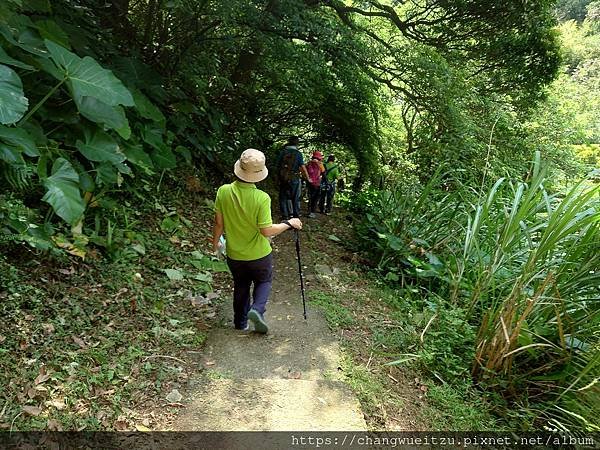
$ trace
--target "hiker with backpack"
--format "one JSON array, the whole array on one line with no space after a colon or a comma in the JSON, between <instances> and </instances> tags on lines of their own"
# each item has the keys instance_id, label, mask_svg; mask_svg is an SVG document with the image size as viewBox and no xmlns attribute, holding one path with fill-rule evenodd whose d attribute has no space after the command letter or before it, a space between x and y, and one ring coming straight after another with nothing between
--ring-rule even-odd
<instances>
[{"instance_id":1,"label":"hiker with backpack","mask_svg":"<svg viewBox=\"0 0 600 450\"><path fill-rule=\"evenodd\" d=\"M321 181L322 175L325 171L322 161L323 159L323 154L319 151L314 151L311 159L307 165L308 183L307 181L309 197L309 218L314 218L315 216L316 209L320 199Z\"/></svg>"},{"instance_id":2,"label":"hiker with backpack","mask_svg":"<svg viewBox=\"0 0 600 450\"><path fill-rule=\"evenodd\" d=\"M340 175L340 170L338 165L335 161L334 155L329 155L327 161L324 166L326 171L322 174L321 183L321 196L319 202L319 208L320 212L327 215L332 211L332 206L335 193L337 180Z\"/></svg>"},{"instance_id":3,"label":"hiker with backpack","mask_svg":"<svg viewBox=\"0 0 600 450\"><path fill-rule=\"evenodd\" d=\"M308 180L308 174L303 159L302 155L298 150L299 136L292 136L279 154L277 160L276 165L279 176L279 203L282 220L300 217L300 204L301 184L300 179L301 175Z\"/></svg>"},{"instance_id":4,"label":"hiker with backpack","mask_svg":"<svg viewBox=\"0 0 600 450\"><path fill-rule=\"evenodd\" d=\"M269 331L264 316L272 285L273 263L272 250L269 238L277 235L289 229L302 229L302 223L297 217L278 224L272 224L271 207L271 199L267 193L257 189L255 183L264 180L268 174L263 153L254 149L246 149L234 166L235 181L230 184L224 184L218 189L215 202L215 221L213 229L213 250L217 253L226 253L228 266L232 274L234 282L233 304L234 316L234 327L239 330L248 330L248 320L253 322L256 331L264 334ZM223 249L222 233L226 232L225 249ZM251 303L251 288L253 284L252 301Z\"/></svg>"}]
</instances>

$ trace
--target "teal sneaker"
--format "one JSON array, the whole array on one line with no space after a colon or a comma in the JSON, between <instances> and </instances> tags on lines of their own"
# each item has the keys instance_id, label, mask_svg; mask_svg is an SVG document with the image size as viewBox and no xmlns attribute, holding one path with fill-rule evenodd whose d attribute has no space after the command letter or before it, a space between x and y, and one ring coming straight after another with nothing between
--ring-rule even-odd
<instances>
[{"instance_id":1,"label":"teal sneaker","mask_svg":"<svg viewBox=\"0 0 600 450\"><path fill-rule=\"evenodd\" d=\"M256 331L260 333L264 334L268 333L268 327L262 315L255 310L251 309L248 314L248 319L253 322Z\"/></svg>"}]
</instances>

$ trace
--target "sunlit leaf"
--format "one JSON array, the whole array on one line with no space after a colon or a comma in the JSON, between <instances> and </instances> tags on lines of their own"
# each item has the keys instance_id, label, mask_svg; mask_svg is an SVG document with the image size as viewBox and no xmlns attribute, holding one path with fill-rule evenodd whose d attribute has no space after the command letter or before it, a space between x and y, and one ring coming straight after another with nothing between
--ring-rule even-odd
<instances>
[{"instance_id":1,"label":"sunlit leaf","mask_svg":"<svg viewBox=\"0 0 600 450\"><path fill-rule=\"evenodd\" d=\"M123 105L126 106L133 106L134 102L130 92L125 87L114 75L111 71L103 68L92 58L88 56L81 58L63 47L46 38L45 43L49 51L54 62L62 69L64 76L68 79L73 91L74 96L81 98L88 96L93 97L111 106Z\"/></svg>"},{"instance_id":2,"label":"sunlit leaf","mask_svg":"<svg viewBox=\"0 0 600 450\"><path fill-rule=\"evenodd\" d=\"M185 279L183 274L180 270L172 269L164 269L164 271L168 278L173 281L177 281Z\"/></svg>"},{"instance_id":3,"label":"sunlit leaf","mask_svg":"<svg viewBox=\"0 0 600 450\"><path fill-rule=\"evenodd\" d=\"M52 175L46 179L43 183L47 190L42 200L50 204L53 208L56 214L68 223L72 225L76 223L81 217L85 209L85 204L81 196L79 188L79 176L72 166L70 162L63 158L58 158L54 163L52 169Z\"/></svg>"},{"instance_id":4,"label":"sunlit leaf","mask_svg":"<svg viewBox=\"0 0 600 450\"><path fill-rule=\"evenodd\" d=\"M119 135L125 139L129 139L131 132L127 118L124 111L123 107L119 106L111 106L93 97L85 97L80 99L76 99L76 103L81 114L89 120L106 125L108 128L116 130Z\"/></svg>"},{"instance_id":5,"label":"sunlit leaf","mask_svg":"<svg viewBox=\"0 0 600 450\"><path fill-rule=\"evenodd\" d=\"M126 158L125 154L121 150L119 144L108 134L102 131L97 131L85 142L77 141L76 145L79 151L89 160L99 162L110 162L116 164L123 162Z\"/></svg>"},{"instance_id":6,"label":"sunlit leaf","mask_svg":"<svg viewBox=\"0 0 600 450\"><path fill-rule=\"evenodd\" d=\"M0 148L2 143L7 144L23 152L28 156L33 157L39 156L40 154L33 138L28 132L21 128L13 128L2 126L0 124Z\"/></svg>"},{"instance_id":7,"label":"sunlit leaf","mask_svg":"<svg viewBox=\"0 0 600 450\"><path fill-rule=\"evenodd\" d=\"M22 118L28 108L28 100L24 95L22 83L18 75L11 69L4 65L0 65L0 123L5 124L11 124L15 123Z\"/></svg>"}]
</instances>

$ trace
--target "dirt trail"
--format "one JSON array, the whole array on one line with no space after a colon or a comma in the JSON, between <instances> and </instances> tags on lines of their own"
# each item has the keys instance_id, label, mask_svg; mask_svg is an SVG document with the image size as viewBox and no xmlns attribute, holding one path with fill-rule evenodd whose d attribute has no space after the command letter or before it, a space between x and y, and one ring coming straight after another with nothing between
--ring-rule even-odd
<instances>
[{"instance_id":1,"label":"dirt trail","mask_svg":"<svg viewBox=\"0 0 600 450\"><path fill-rule=\"evenodd\" d=\"M201 359L198 375L192 379L186 393L186 407L174 422L172 429L183 431L227 431L366 430L366 424L357 399L345 383L341 382L339 365L341 354L337 339L329 329L321 312L308 306L308 321L303 318L293 234L289 232L275 238L273 244L275 263L273 290L265 316L270 328L268 336L234 330L231 324L231 299L227 299L222 310L221 326L210 333ZM308 247L302 253L305 275L312 274Z\"/></svg>"}]
</instances>

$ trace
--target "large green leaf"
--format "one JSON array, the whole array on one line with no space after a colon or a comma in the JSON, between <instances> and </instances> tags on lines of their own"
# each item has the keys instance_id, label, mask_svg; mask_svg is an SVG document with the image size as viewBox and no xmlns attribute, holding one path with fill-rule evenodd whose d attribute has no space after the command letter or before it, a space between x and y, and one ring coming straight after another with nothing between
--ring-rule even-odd
<instances>
[{"instance_id":1,"label":"large green leaf","mask_svg":"<svg viewBox=\"0 0 600 450\"><path fill-rule=\"evenodd\" d=\"M131 130L123 108L120 106L111 106L93 97L84 97L81 99L76 99L76 103L81 114L88 119L94 122L101 123L112 129L116 130L119 135L125 139L129 139L131 135Z\"/></svg>"},{"instance_id":2,"label":"large green leaf","mask_svg":"<svg viewBox=\"0 0 600 450\"><path fill-rule=\"evenodd\" d=\"M141 145L126 145L123 150L127 158L127 160L138 166L146 171L146 173L153 173L151 169L154 167L153 161L147 153L143 149Z\"/></svg>"},{"instance_id":3,"label":"large green leaf","mask_svg":"<svg viewBox=\"0 0 600 450\"><path fill-rule=\"evenodd\" d=\"M161 150L165 145L163 138L163 130L155 124L147 124L142 131L142 137L145 142L150 145L157 150Z\"/></svg>"},{"instance_id":4,"label":"large green leaf","mask_svg":"<svg viewBox=\"0 0 600 450\"><path fill-rule=\"evenodd\" d=\"M40 56L48 57L48 53L44 45L44 42L40 39L39 35L35 30L35 26L29 17L24 15L13 15L7 23L0 23L0 34L10 43L30 53Z\"/></svg>"},{"instance_id":5,"label":"large green leaf","mask_svg":"<svg viewBox=\"0 0 600 450\"><path fill-rule=\"evenodd\" d=\"M6 144L0 143L0 160L4 161L12 165L24 165L25 161L23 160L21 152L16 148Z\"/></svg>"},{"instance_id":6,"label":"large green leaf","mask_svg":"<svg viewBox=\"0 0 600 450\"><path fill-rule=\"evenodd\" d=\"M151 153L151 157L153 161L157 168L162 169L171 169L176 167L176 158L174 153L166 145L159 149L155 150Z\"/></svg>"},{"instance_id":7,"label":"large green leaf","mask_svg":"<svg viewBox=\"0 0 600 450\"><path fill-rule=\"evenodd\" d=\"M150 119L154 121L163 123L165 122L165 118L160 109L153 104L148 98L137 89L133 89L132 92L136 107L138 111L143 118Z\"/></svg>"},{"instance_id":8,"label":"large green leaf","mask_svg":"<svg viewBox=\"0 0 600 450\"><path fill-rule=\"evenodd\" d=\"M3 143L14 147L28 156L33 157L39 156L40 154L38 150L33 137L28 132L21 128L11 128L0 125L0 146Z\"/></svg>"},{"instance_id":9,"label":"large green leaf","mask_svg":"<svg viewBox=\"0 0 600 450\"><path fill-rule=\"evenodd\" d=\"M10 57L0 45L0 63L28 70L34 70L34 67L14 58Z\"/></svg>"},{"instance_id":10,"label":"large green leaf","mask_svg":"<svg viewBox=\"0 0 600 450\"><path fill-rule=\"evenodd\" d=\"M52 20L40 20L35 23L36 27L43 38L53 41L62 46L68 49L71 48L68 35L57 23Z\"/></svg>"},{"instance_id":11,"label":"large green leaf","mask_svg":"<svg viewBox=\"0 0 600 450\"><path fill-rule=\"evenodd\" d=\"M56 214L71 225L76 224L82 216L85 209L85 204L81 196L79 188L79 177L70 162L63 158L58 158L54 163L52 169L52 175L43 181L47 191L42 200L50 204L53 208Z\"/></svg>"},{"instance_id":12,"label":"large green leaf","mask_svg":"<svg viewBox=\"0 0 600 450\"><path fill-rule=\"evenodd\" d=\"M120 185L120 175L112 164L107 162L99 164L96 168L96 183L102 185L108 186L116 184Z\"/></svg>"},{"instance_id":13,"label":"large green leaf","mask_svg":"<svg viewBox=\"0 0 600 450\"><path fill-rule=\"evenodd\" d=\"M135 106L131 93L111 71L103 68L92 57L87 57L81 58L63 47L47 39L45 41L46 46L50 52L52 60L56 63L63 72L64 75L68 80L73 92L74 97L82 98L87 96L95 98L111 106L123 105L126 106Z\"/></svg>"},{"instance_id":14,"label":"large green leaf","mask_svg":"<svg viewBox=\"0 0 600 450\"><path fill-rule=\"evenodd\" d=\"M140 88L147 89L152 86L153 91L155 86L160 86L160 75L147 65L137 59L130 57L116 57L112 64L115 70L123 79L127 81L128 86L134 86Z\"/></svg>"},{"instance_id":15,"label":"large green leaf","mask_svg":"<svg viewBox=\"0 0 600 450\"><path fill-rule=\"evenodd\" d=\"M64 74L62 70L58 68L56 64L53 63L51 59L44 57L34 57L27 60L36 68L41 70L49 74L57 80L60 81L64 80Z\"/></svg>"},{"instance_id":16,"label":"large green leaf","mask_svg":"<svg viewBox=\"0 0 600 450\"><path fill-rule=\"evenodd\" d=\"M76 146L81 153L89 160L99 162L109 162L116 164L123 162L127 157L121 150L117 142L108 134L102 131L97 131L89 138L84 142L79 140L76 142Z\"/></svg>"},{"instance_id":17,"label":"large green leaf","mask_svg":"<svg viewBox=\"0 0 600 450\"><path fill-rule=\"evenodd\" d=\"M21 80L13 70L6 66L0 64L0 123L5 124L11 124L16 122L22 118L28 108L28 100L24 95Z\"/></svg>"}]
</instances>

